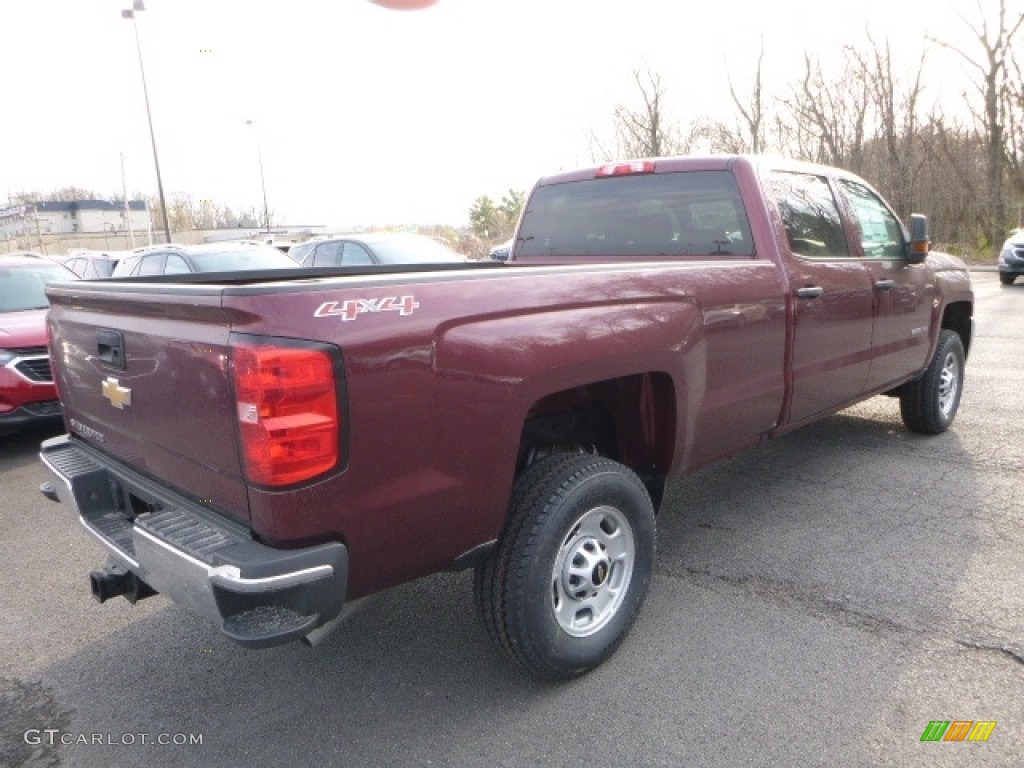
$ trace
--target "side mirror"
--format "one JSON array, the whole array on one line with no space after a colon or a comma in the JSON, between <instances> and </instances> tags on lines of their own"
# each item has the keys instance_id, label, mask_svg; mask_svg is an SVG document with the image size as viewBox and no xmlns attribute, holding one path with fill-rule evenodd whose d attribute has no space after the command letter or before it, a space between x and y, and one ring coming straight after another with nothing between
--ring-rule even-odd
<instances>
[{"instance_id":1,"label":"side mirror","mask_svg":"<svg viewBox=\"0 0 1024 768\"><path fill-rule=\"evenodd\" d=\"M927 217L921 214L911 214L911 240L908 246L906 257L909 264L919 264L923 262L930 251L929 225Z\"/></svg>"}]
</instances>

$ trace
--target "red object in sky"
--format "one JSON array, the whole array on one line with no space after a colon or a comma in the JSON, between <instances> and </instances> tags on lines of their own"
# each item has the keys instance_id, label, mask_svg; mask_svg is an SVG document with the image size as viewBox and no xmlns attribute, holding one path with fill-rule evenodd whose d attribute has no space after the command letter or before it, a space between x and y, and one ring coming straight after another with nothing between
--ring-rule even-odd
<instances>
[{"instance_id":1,"label":"red object in sky","mask_svg":"<svg viewBox=\"0 0 1024 768\"><path fill-rule=\"evenodd\" d=\"M438 0L372 0L370 1L384 8L394 10L421 10L435 4Z\"/></svg>"}]
</instances>

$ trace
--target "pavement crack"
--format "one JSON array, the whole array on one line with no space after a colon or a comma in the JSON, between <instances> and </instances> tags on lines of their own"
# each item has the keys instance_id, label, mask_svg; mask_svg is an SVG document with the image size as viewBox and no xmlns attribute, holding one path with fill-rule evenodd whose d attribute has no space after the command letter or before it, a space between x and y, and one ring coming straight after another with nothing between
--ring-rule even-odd
<instances>
[{"instance_id":1,"label":"pavement crack","mask_svg":"<svg viewBox=\"0 0 1024 768\"><path fill-rule=\"evenodd\" d=\"M790 606L810 616L833 621L855 629L889 637L900 642L913 642L924 638L941 639L968 649L1001 654L1020 665L1024 665L1024 651L991 638L988 642L960 639L971 630L964 625L959 630L960 637L955 636L957 631L947 626L931 626L927 621L915 623L910 617L900 620L871 611L869 607L858 607L856 598L852 595L833 593L753 574L729 574L717 573L705 568L683 567L682 572L667 568L669 577L685 579L709 590L730 592L763 598L782 606Z\"/></svg>"},{"instance_id":2,"label":"pavement crack","mask_svg":"<svg viewBox=\"0 0 1024 768\"><path fill-rule=\"evenodd\" d=\"M690 579L711 589L723 584L733 589L768 599L781 604L790 604L809 614L825 619L831 619L852 627L881 634L922 634L922 628L898 622L890 618L873 614L853 606L854 598L849 595L828 594L789 582L775 580L755 575L744 575L732 576L686 566L685 571Z\"/></svg>"},{"instance_id":3,"label":"pavement crack","mask_svg":"<svg viewBox=\"0 0 1024 768\"><path fill-rule=\"evenodd\" d=\"M954 641L959 645L968 649L993 652L1003 654L1019 664L1024 665L1024 653L1020 652L1008 647L999 645L992 645L957 639Z\"/></svg>"}]
</instances>

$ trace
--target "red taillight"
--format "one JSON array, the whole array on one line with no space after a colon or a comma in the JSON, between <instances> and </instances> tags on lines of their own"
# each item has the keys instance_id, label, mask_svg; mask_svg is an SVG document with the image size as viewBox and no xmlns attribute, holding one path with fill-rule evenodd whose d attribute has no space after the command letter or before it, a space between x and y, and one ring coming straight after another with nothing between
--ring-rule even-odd
<instances>
[{"instance_id":1,"label":"red taillight","mask_svg":"<svg viewBox=\"0 0 1024 768\"><path fill-rule=\"evenodd\" d=\"M238 344L232 347L233 371L243 460L248 480L260 485L281 486L305 481L334 468L340 459L340 421L333 359L325 349L259 344Z\"/></svg>"},{"instance_id":2,"label":"red taillight","mask_svg":"<svg viewBox=\"0 0 1024 768\"><path fill-rule=\"evenodd\" d=\"M655 163L652 161L637 161L625 163L609 164L599 167L596 173L596 178L626 175L653 173L655 169Z\"/></svg>"}]
</instances>

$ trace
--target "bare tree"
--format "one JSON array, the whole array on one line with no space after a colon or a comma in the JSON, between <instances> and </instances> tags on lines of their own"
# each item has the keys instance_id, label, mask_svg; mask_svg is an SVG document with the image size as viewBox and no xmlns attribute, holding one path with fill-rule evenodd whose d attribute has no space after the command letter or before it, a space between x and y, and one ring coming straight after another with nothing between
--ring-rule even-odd
<instances>
[{"instance_id":1,"label":"bare tree","mask_svg":"<svg viewBox=\"0 0 1024 768\"><path fill-rule=\"evenodd\" d=\"M849 55L844 56L844 68L835 83L827 78L818 59L806 51L804 73L800 81L791 87L789 96L781 101L790 118L778 122L782 140L790 146L790 152L804 159L844 167L859 174L863 168L867 112L870 101L870 93L868 85Z\"/></svg>"},{"instance_id":2,"label":"bare tree","mask_svg":"<svg viewBox=\"0 0 1024 768\"><path fill-rule=\"evenodd\" d=\"M194 210L193 226L197 229L207 230L216 228L218 216L218 206L211 200L205 199L199 201L198 205Z\"/></svg>"},{"instance_id":3,"label":"bare tree","mask_svg":"<svg viewBox=\"0 0 1024 768\"><path fill-rule=\"evenodd\" d=\"M254 206L240 211L237 221L237 227L245 229L254 229L260 227L263 216L262 212L258 212ZM274 219L273 210L270 214L271 222Z\"/></svg>"},{"instance_id":4,"label":"bare tree","mask_svg":"<svg viewBox=\"0 0 1024 768\"><path fill-rule=\"evenodd\" d=\"M234 212L231 207L226 205L217 208L217 213L215 225L217 229L224 228L236 228L239 224L239 215Z\"/></svg>"},{"instance_id":5,"label":"bare tree","mask_svg":"<svg viewBox=\"0 0 1024 768\"><path fill-rule=\"evenodd\" d=\"M195 229L196 206L190 195L178 192L173 194L167 202L167 214L171 231L176 232L186 231ZM155 210L160 210L158 205Z\"/></svg>"},{"instance_id":6,"label":"bare tree","mask_svg":"<svg viewBox=\"0 0 1024 768\"><path fill-rule=\"evenodd\" d=\"M1007 144L1005 132L1009 112L1013 107L1013 95L1019 87L1012 84L1009 78L1014 69L1013 44L1015 38L1024 26L1024 13L1007 13L1006 0L999 0L997 18L991 24L979 0L977 7L980 23L976 24L961 16L982 50L974 55L942 41L935 42L958 54L974 72L974 86L983 100L983 110L974 114L984 132L987 179L987 202L990 213L986 228L986 237L990 246L1002 241L1007 220L1004 182L1007 165Z\"/></svg>"},{"instance_id":7,"label":"bare tree","mask_svg":"<svg viewBox=\"0 0 1024 768\"><path fill-rule=\"evenodd\" d=\"M680 142L681 152L693 152L697 151L712 153L740 154L750 151L746 138L741 131L732 129L723 122L710 118L704 117L697 120L691 125L688 135Z\"/></svg>"},{"instance_id":8,"label":"bare tree","mask_svg":"<svg viewBox=\"0 0 1024 768\"><path fill-rule=\"evenodd\" d=\"M16 195L12 195L10 199L16 199L28 202L58 201L63 202L70 202L88 200L102 200L108 198L94 190L72 186L66 186L45 193L39 192L22 192Z\"/></svg>"},{"instance_id":9,"label":"bare tree","mask_svg":"<svg viewBox=\"0 0 1024 768\"><path fill-rule=\"evenodd\" d=\"M94 190L72 186L67 186L54 191L48 199L56 201L65 201L67 202L89 200L99 200L106 199L108 196L101 195Z\"/></svg>"},{"instance_id":10,"label":"bare tree","mask_svg":"<svg viewBox=\"0 0 1024 768\"><path fill-rule=\"evenodd\" d=\"M764 127L763 74L764 42L762 37L752 90L748 99L741 99L737 93L727 68L730 95L741 116L749 138L749 151L755 154L764 151Z\"/></svg>"},{"instance_id":11,"label":"bare tree","mask_svg":"<svg viewBox=\"0 0 1024 768\"><path fill-rule=\"evenodd\" d=\"M1007 74L1004 97L1007 107L1005 112L1006 116L1005 133L1007 167L1011 189L1016 198L1016 216L1014 221L1013 211L1010 212L1011 221L1018 227L1024 227L1024 67L1024 63L1016 57L1023 54L1016 49L1010 49L1010 55L1007 61Z\"/></svg>"},{"instance_id":12,"label":"bare tree","mask_svg":"<svg viewBox=\"0 0 1024 768\"><path fill-rule=\"evenodd\" d=\"M946 249L952 243L958 243L965 248L975 242L980 223L986 216L982 191L985 185L983 163L984 149L975 131L934 111L918 128L914 139L919 148L920 168L917 176L919 209L928 213L932 224L932 238Z\"/></svg>"},{"instance_id":13,"label":"bare tree","mask_svg":"<svg viewBox=\"0 0 1024 768\"><path fill-rule=\"evenodd\" d=\"M921 95L925 56L923 51L916 70L911 72L911 82L904 87L894 70L889 39L881 46L867 33L869 47L864 50L849 48L847 54L856 67L870 97L872 126L866 150L864 173L888 189L889 199L905 217L912 212L915 202L915 176L919 169L916 144L917 136L918 103Z\"/></svg>"},{"instance_id":14,"label":"bare tree","mask_svg":"<svg viewBox=\"0 0 1024 768\"><path fill-rule=\"evenodd\" d=\"M594 133L590 135L591 152L595 159L618 159L665 156L679 153L683 148L678 136L678 130L666 121L663 105L665 90L661 77L646 66L633 72L633 76L640 94L642 105L639 109L620 104L613 111L615 146L609 150Z\"/></svg>"}]
</instances>

